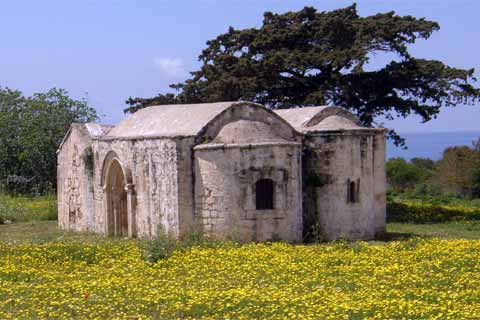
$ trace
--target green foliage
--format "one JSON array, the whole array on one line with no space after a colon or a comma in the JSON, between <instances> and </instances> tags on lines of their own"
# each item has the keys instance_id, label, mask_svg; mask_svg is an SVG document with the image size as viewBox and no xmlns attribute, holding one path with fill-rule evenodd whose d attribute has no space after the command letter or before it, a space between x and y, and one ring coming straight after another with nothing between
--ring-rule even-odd
<instances>
[{"instance_id":1,"label":"green foliage","mask_svg":"<svg viewBox=\"0 0 480 320\"><path fill-rule=\"evenodd\" d=\"M427 158L415 157L410 160L410 163L416 167L419 168L426 170L431 172L435 167L435 161L432 160Z\"/></svg>"},{"instance_id":2,"label":"green foliage","mask_svg":"<svg viewBox=\"0 0 480 320\"><path fill-rule=\"evenodd\" d=\"M152 98L131 98L126 102L131 106L124 111L130 113L153 104L167 104L246 100L258 102L272 108L287 108L299 106L326 105L342 106L357 114L365 125L372 125L376 116L385 116L390 119L397 115L404 117L414 114L426 122L435 117L443 106L454 106L458 104L473 104L480 99L480 90L471 84L475 79L473 70L453 68L439 61L416 58L409 53L409 47L419 39L428 39L440 26L435 22L408 16L398 16L393 11L365 17L358 16L356 4L348 7L328 12L318 12L314 7L306 7L300 11L281 14L266 12L261 27L238 30L231 27L227 32L207 42L207 46L199 56L202 65L200 69L191 73L191 78L182 83L170 85L178 94L161 94ZM369 60L383 53L390 53L397 58L374 70ZM398 144L403 140L391 130L389 136L395 138Z\"/></svg>"},{"instance_id":3,"label":"green foliage","mask_svg":"<svg viewBox=\"0 0 480 320\"><path fill-rule=\"evenodd\" d=\"M173 253L178 247L178 241L169 236L163 231L159 231L156 238L153 240L144 242L143 251L143 258L147 261L153 263L159 260L164 259L170 257Z\"/></svg>"},{"instance_id":4,"label":"green foliage","mask_svg":"<svg viewBox=\"0 0 480 320\"><path fill-rule=\"evenodd\" d=\"M51 195L33 198L29 197L14 197L0 193L0 224L8 222L25 222L30 221L53 220L57 220L57 209L56 196Z\"/></svg>"},{"instance_id":5,"label":"green foliage","mask_svg":"<svg viewBox=\"0 0 480 320\"><path fill-rule=\"evenodd\" d=\"M447 199L447 201L452 198L480 198L480 140L473 143L472 147L466 146L456 146L446 148L441 159L437 161L421 158L413 158L409 162L401 158L393 158L387 161L386 166L387 178L389 190L398 193L402 193L404 198L424 199L431 202L434 199Z\"/></svg>"},{"instance_id":6,"label":"green foliage","mask_svg":"<svg viewBox=\"0 0 480 320\"><path fill-rule=\"evenodd\" d=\"M480 166L477 166L479 167L473 169L471 181L472 183L472 189L471 187L472 192L472 196L477 197L475 198L480 198Z\"/></svg>"},{"instance_id":7,"label":"green foliage","mask_svg":"<svg viewBox=\"0 0 480 320\"><path fill-rule=\"evenodd\" d=\"M456 194L446 192L442 190L440 186L434 184L424 183L420 183L415 186L413 191L404 194L405 198L414 199L418 199L433 204L448 204L452 202L452 200L459 198Z\"/></svg>"},{"instance_id":8,"label":"green foliage","mask_svg":"<svg viewBox=\"0 0 480 320\"><path fill-rule=\"evenodd\" d=\"M70 98L65 90L54 88L45 93L36 93L29 97L24 96L21 92L0 87L0 182L8 192L41 194L54 188L56 183L56 151L71 124L75 122L82 123L98 120L97 112L83 100L75 100Z\"/></svg>"},{"instance_id":9,"label":"green foliage","mask_svg":"<svg viewBox=\"0 0 480 320\"><path fill-rule=\"evenodd\" d=\"M476 207L462 206L458 204L454 205L449 205L431 204L423 202L403 201L388 201L387 206L387 221L392 222L423 223L438 223L450 221L473 220L480 220L480 206Z\"/></svg>"},{"instance_id":10,"label":"green foliage","mask_svg":"<svg viewBox=\"0 0 480 320\"><path fill-rule=\"evenodd\" d=\"M218 241L206 236L202 229L198 226L195 226L182 238L178 240L173 238L169 235L161 228L158 231L155 239L148 241L143 241L143 250L142 252L144 260L153 263L157 262L159 260L168 258L175 252L190 249L194 247L209 248L215 248L235 245L237 243L230 241L226 242L222 241Z\"/></svg>"},{"instance_id":11,"label":"green foliage","mask_svg":"<svg viewBox=\"0 0 480 320\"><path fill-rule=\"evenodd\" d=\"M480 180L480 151L467 146L448 147L444 152L442 158L438 163L436 167L435 180L443 189L468 197L480 197L480 192L479 188Z\"/></svg>"},{"instance_id":12,"label":"green foliage","mask_svg":"<svg viewBox=\"0 0 480 320\"><path fill-rule=\"evenodd\" d=\"M412 163L408 162L402 158L394 158L389 160L386 164L387 180L389 187L393 190L397 192L404 192L413 189L417 183L423 182L428 174L425 170L421 168Z\"/></svg>"}]
</instances>

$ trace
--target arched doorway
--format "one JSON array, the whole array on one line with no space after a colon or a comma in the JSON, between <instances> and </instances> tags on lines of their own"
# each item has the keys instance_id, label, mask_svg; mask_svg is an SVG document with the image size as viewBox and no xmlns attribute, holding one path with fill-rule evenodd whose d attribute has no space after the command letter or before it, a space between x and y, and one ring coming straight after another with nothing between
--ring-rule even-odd
<instances>
[{"instance_id":1,"label":"arched doorway","mask_svg":"<svg viewBox=\"0 0 480 320\"><path fill-rule=\"evenodd\" d=\"M126 180L120 163L115 158L111 162L107 172L106 183L107 217L107 232L109 235L120 236L128 236L128 207L126 185Z\"/></svg>"}]
</instances>

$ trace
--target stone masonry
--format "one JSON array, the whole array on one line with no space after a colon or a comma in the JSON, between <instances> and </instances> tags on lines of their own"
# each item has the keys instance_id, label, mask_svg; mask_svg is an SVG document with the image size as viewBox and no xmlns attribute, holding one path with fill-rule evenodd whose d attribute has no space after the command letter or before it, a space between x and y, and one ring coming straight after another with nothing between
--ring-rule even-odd
<instances>
[{"instance_id":1,"label":"stone masonry","mask_svg":"<svg viewBox=\"0 0 480 320\"><path fill-rule=\"evenodd\" d=\"M372 239L385 232L385 133L383 129L362 127L354 116L340 107L311 107L272 111L260 105L247 102L225 102L208 104L155 106L140 110L115 127L92 124L73 124L58 150L58 188L59 226L64 230L87 231L109 235L148 238L154 237L161 232L179 239L196 228L215 238L258 242L276 240L298 242L312 238L325 240L344 239Z\"/></svg>"}]
</instances>

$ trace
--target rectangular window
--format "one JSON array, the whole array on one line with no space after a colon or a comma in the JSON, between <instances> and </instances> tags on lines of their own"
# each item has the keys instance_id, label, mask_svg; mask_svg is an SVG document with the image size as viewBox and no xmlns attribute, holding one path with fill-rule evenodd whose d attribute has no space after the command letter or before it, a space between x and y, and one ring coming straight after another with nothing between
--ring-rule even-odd
<instances>
[{"instance_id":1,"label":"rectangular window","mask_svg":"<svg viewBox=\"0 0 480 320\"><path fill-rule=\"evenodd\" d=\"M274 181L270 179L259 179L255 184L256 208L256 210L270 210L274 209Z\"/></svg>"},{"instance_id":2,"label":"rectangular window","mask_svg":"<svg viewBox=\"0 0 480 320\"><path fill-rule=\"evenodd\" d=\"M347 203L355 203L359 202L359 193L360 179L357 179L357 181L355 181L348 179L347 182Z\"/></svg>"}]
</instances>

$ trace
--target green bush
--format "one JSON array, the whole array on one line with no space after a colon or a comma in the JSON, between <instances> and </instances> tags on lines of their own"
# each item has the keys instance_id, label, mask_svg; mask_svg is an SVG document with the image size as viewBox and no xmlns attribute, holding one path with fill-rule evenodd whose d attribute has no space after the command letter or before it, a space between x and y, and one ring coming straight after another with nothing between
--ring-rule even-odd
<instances>
[{"instance_id":1,"label":"green bush","mask_svg":"<svg viewBox=\"0 0 480 320\"><path fill-rule=\"evenodd\" d=\"M169 236L162 230L162 232L159 232L156 238L150 241L145 241L143 247L143 259L148 262L153 263L159 260L164 259L169 257L178 249L179 245L178 241Z\"/></svg>"},{"instance_id":2,"label":"green bush","mask_svg":"<svg viewBox=\"0 0 480 320\"><path fill-rule=\"evenodd\" d=\"M390 222L426 223L438 223L450 221L469 220L480 220L480 208L461 206L454 206L402 201L394 201L390 200L387 204L387 221Z\"/></svg>"},{"instance_id":3,"label":"green bush","mask_svg":"<svg viewBox=\"0 0 480 320\"><path fill-rule=\"evenodd\" d=\"M240 243L232 241L222 241L214 239L204 233L200 226L195 226L180 239L175 239L171 236L167 234L163 228L159 228L156 238L152 240L142 241L143 253L142 251L143 259L148 262L154 263L160 260L168 258L177 251L185 251L195 247L198 248L223 248L241 245Z\"/></svg>"}]
</instances>

